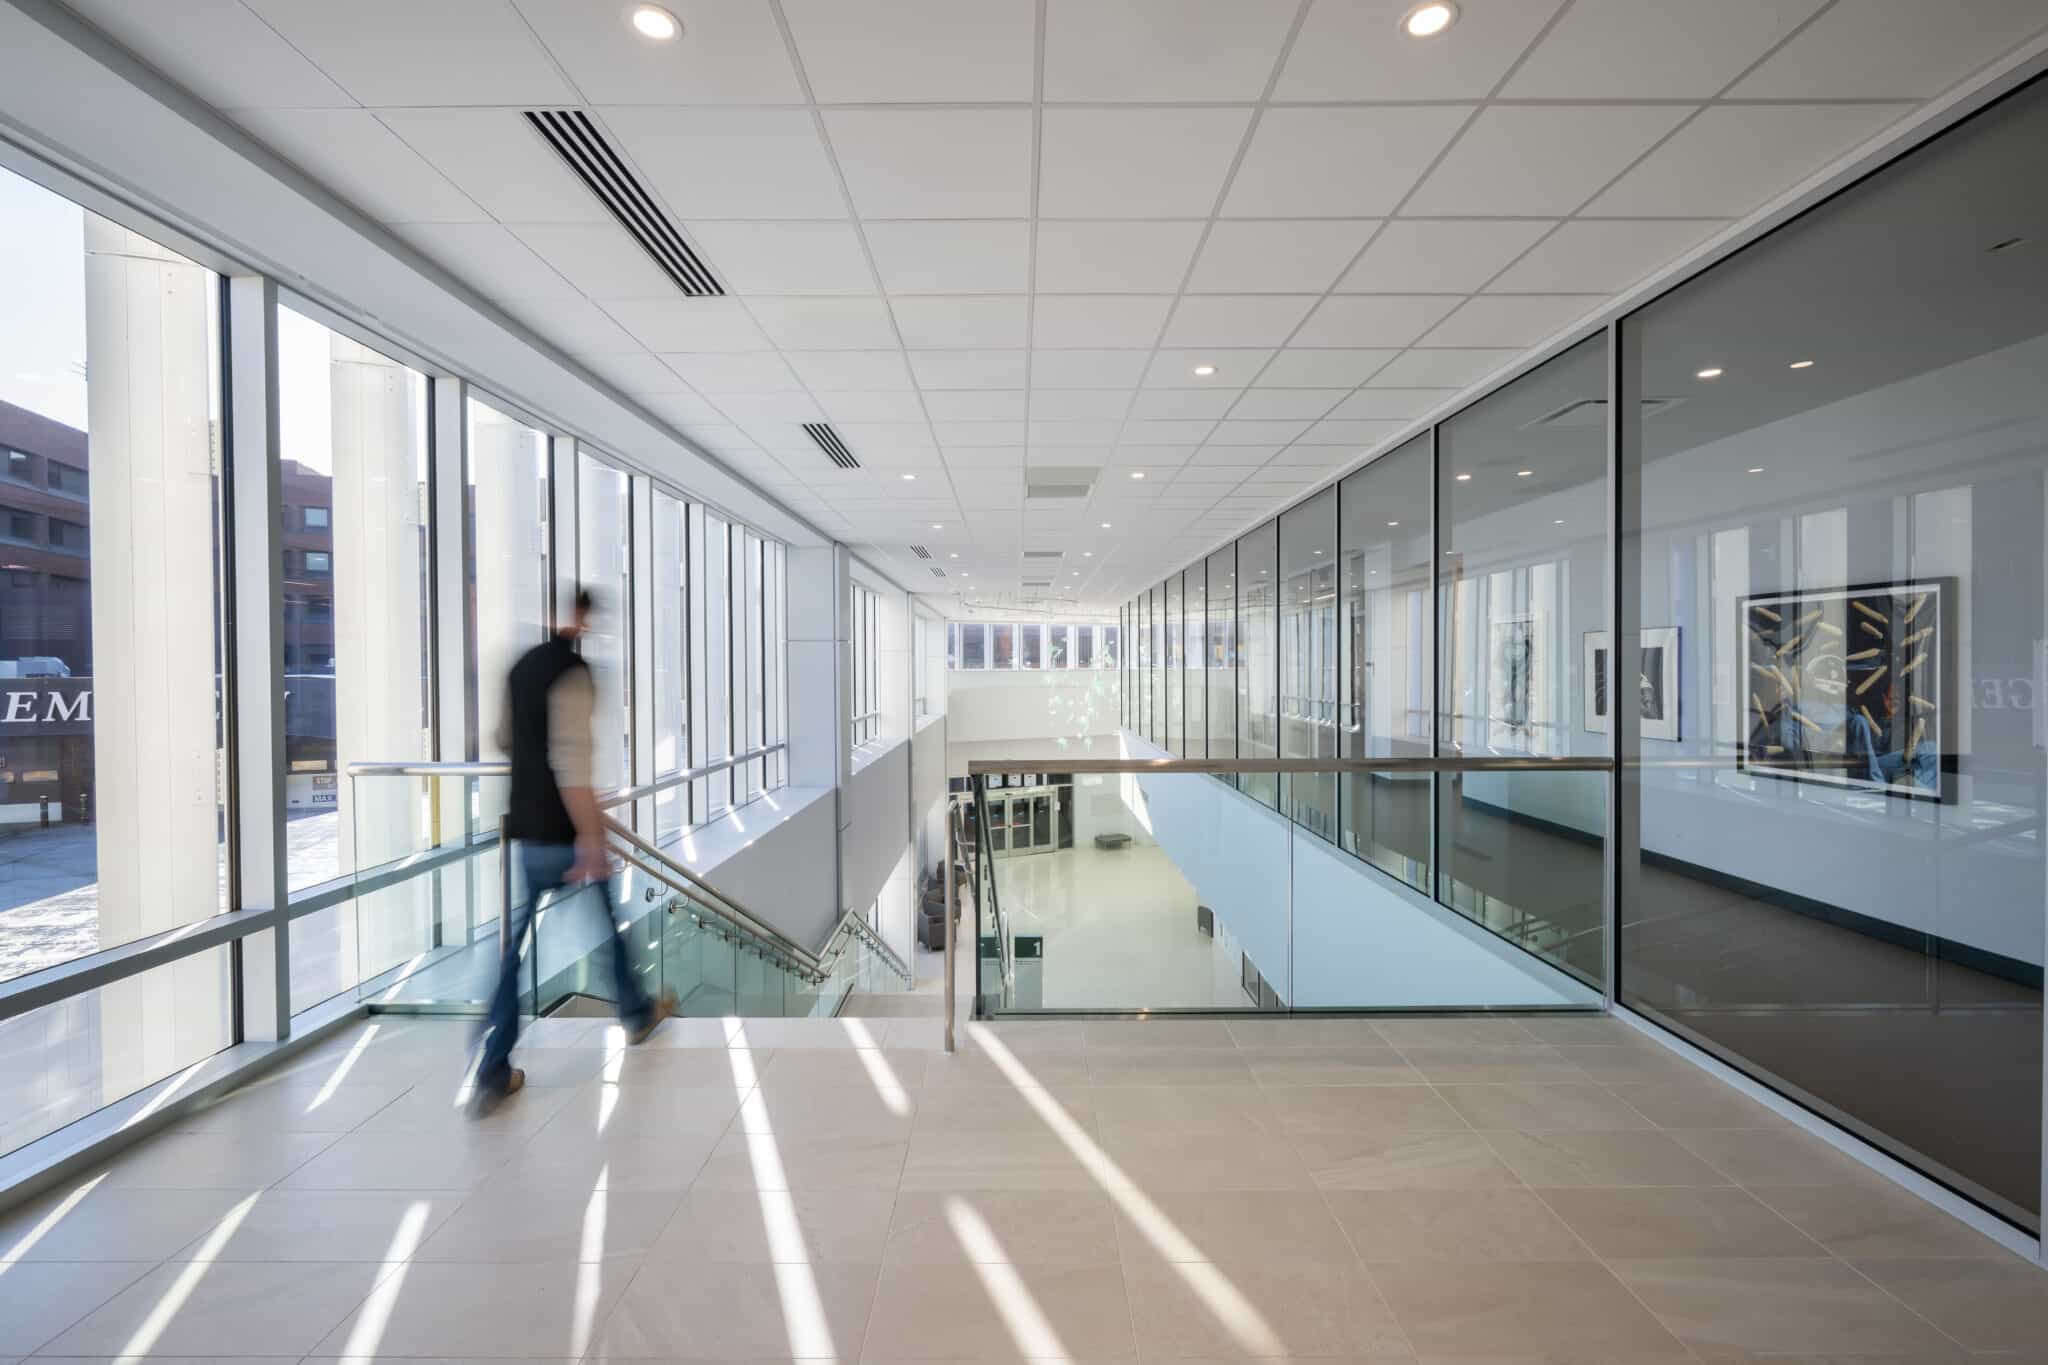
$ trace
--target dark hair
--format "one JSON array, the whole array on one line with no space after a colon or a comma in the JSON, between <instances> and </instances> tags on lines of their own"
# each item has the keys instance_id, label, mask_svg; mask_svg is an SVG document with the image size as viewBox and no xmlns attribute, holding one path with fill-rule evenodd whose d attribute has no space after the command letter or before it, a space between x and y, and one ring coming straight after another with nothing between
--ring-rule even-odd
<instances>
[{"instance_id":1,"label":"dark hair","mask_svg":"<svg viewBox=\"0 0 2048 1365\"><path fill-rule=\"evenodd\" d=\"M587 587L578 589L574 601L575 612L578 616L593 614L598 608L599 604L596 594Z\"/></svg>"}]
</instances>

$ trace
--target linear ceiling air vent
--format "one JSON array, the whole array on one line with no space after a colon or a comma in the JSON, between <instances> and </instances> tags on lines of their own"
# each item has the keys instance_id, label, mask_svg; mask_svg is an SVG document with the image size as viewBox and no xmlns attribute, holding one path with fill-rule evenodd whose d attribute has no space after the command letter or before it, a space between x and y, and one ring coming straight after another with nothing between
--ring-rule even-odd
<instances>
[{"instance_id":1,"label":"linear ceiling air vent","mask_svg":"<svg viewBox=\"0 0 2048 1365\"><path fill-rule=\"evenodd\" d=\"M931 566L930 571L934 577L943 579L947 576L945 570L937 566Z\"/></svg>"},{"instance_id":2,"label":"linear ceiling air vent","mask_svg":"<svg viewBox=\"0 0 2048 1365\"><path fill-rule=\"evenodd\" d=\"M1054 501L1084 498L1089 494L1100 471L1090 466L1037 466L1026 468L1026 500Z\"/></svg>"},{"instance_id":3,"label":"linear ceiling air vent","mask_svg":"<svg viewBox=\"0 0 2048 1365\"><path fill-rule=\"evenodd\" d=\"M1027 501L1067 500L1086 498L1092 490L1090 484L1029 483L1026 487Z\"/></svg>"},{"instance_id":4,"label":"linear ceiling air vent","mask_svg":"<svg viewBox=\"0 0 2048 1365\"><path fill-rule=\"evenodd\" d=\"M579 110L527 110L524 115L529 123L555 150L628 233L633 236L685 295L693 297L723 296L727 291L631 172L588 115Z\"/></svg>"},{"instance_id":5,"label":"linear ceiling air vent","mask_svg":"<svg viewBox=\"0 0 2048 1365\"><path fill-rule=\"evenodd\" d=\"M912 544L909 548L914 555L921 560L929 560L931 555L928 549L922 545Z\"/></svg>"},{"instance_id":6,"label":"linear ceiling air vent","mask_svg":"<svg viewBox=\"0 0 2048 1365\"><path fill-rule=\"evenodd\" d=\"M1034 562L1041 564L1050 561L1056 563L1062 559L1064 552L1053 550L1027 550L1022 552L1022 559L1028 566Z\"/></svg>"},{"instance_id":7,"label":"linear ceiling air vent","mask_svg":"<svg viewBox=\"0 0 2048 1365\"><path fill-rule=\"evenodd\" d=\"M1027 579L1021 581L1021 587L1026 590L1049 590L1052 586L1052 580L1048 579L1042 580L1035 580Z\"/></svg>"},{"instance_id":8,"label":"linear ceiling air vent","mask_svg":"<svg viewBox=\"0 0 2048 1365\"><path fill-rule=\"evenodd\" d=\"M860 463L829 424L821 423L802 423L803 429L837 467L844 469L860 468Z\"/></svg>"}]
</instances>

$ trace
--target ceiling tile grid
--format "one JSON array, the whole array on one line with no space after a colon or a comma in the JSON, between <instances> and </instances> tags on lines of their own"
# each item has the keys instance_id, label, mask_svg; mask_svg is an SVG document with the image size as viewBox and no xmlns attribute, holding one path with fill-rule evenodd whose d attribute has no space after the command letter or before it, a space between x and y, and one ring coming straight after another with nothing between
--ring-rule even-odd
<instances>
[{"instance_id":1,"label":"ceiling tile grid","mask_svg":"<svg viewBox=\"0 0 2048 1365\"><path fill-rule=\"evenodd\" d=\"M2039 0L1714 0L1460 0L1457 23L1428 41L1400 32L1409 0L668 0L684 31L670 44L639 39L621 6L577 0L176 0L67 0L71 7L589 369L827 529L925 579L915 542L949 572L937 588L1013 601L1025 561L1088 610L1104 609L1362 455L2042 29ZM521 116L529 108L582 110L725 287L727 297L684 298ZM803 429L828 420L865 467L836 469Z\"/></svg>"}]
</instances>

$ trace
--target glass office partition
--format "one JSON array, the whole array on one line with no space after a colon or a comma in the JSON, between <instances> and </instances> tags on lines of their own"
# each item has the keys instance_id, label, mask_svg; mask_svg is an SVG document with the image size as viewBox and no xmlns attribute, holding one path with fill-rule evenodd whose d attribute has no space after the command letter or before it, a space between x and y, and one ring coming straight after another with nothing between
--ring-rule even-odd
<instances>
[{"instance_id":1,"label":"glass office partition","mask_svg":"<svg viewBox=\"0 0 2048 1365\"><path fill-rule=\"evenodd\" d=\"M1279 521L1281 579L1278 592L1280 617L1280 680L1279 711L1281 755L1292 758L1335 758L1337 753L1335 710L1337 680L1336 601L1337 490L1328 488L1284 512ZM1287 795L1285 807L1292 819L1334 843L1336 836L1336 787L1334 774L1291 775L1282 783Z\"/></svg>"},{"instance_id":2,"label":"glass office partition","mask_svg":"<svg viewBox=\"0 0 2048 1365\"><path fill-rule=\"evenodd\" d=\"M1236 638L1235 544L1212 553L1205 562L1206 613L1204 646L1206 657L1205 717L1208 757L1223 759L1236 756L1237 655Z\"/></svg>"},{"instance_id":3,"label":"glass office partition","mask_svg":"<svg viewBox=\"0 0 2048 1365\"><path fill-rule=\"evenodd\" d=\"M653 581L650 586L653 672L654 780L680 772L688 767L688 656L685 548L685 506L681 500L655 489L651 511ZM688 791L681 785L658 792L654 802L655 835L659 840L678 832L688 821Z\"/></svg>"},{"instance_id":4,"label":"glass office partition","mask_svg":"<svg viewBox=\"0 0 2048 1365\"><path fill-rule=\"evenodd\" d=\"M1433 656L1430 640L1432 477L1430 436L1425 432L1346 478L1339 488L1340 636L1338 731L1342 757L1425 757L1431 753L1430 684ZM1347 850L1423 891L1429 888L1431 776L1387 772L1340 775L1340 843Z\"/></svg>"},{"instance_id":5,"label":"glass office partition","mask_svg":"<svg viewBox=\"0 0 2048 1365\"><path fill-rule=\"evenodd\" d=\"M1207 593L1203 564L1198 562L1183 573L1184 611L1180 632L1182 643L1183 746L1181 752L1184 757L1202 758L1207 756L1206 693L1204 671L1206 648Z\"/></svg>"},{"instance_id":6,"label":"glass office partition","mask_svg":"<svg viewBox=\"0 0 2048 1365\"><path fill-rule=\"evenodd\" d=\"M1639 585L1640 633L1614 693L1642 692L1639 854L1621 911L1620 997L2025 1227L2040 1226L2044 860L2044 614L2048 614L2048 405L2048 258L2041 245L2048 204L2038 166L2048 138L2048 89L2037 84L1626 318L1622 331L1635 411L1624 470L1640 492L1640 524L1625 542L1624 583Z\"/></svg>"},{"instance_id":7,"label":"glass office partition","mask_svg":"<svg viewBox=\"0 0 2048 1365\"><path fill-rule=\"evenodd\" d=\"M1607 348L1604 334L1582 343L1462 411L1438 428L1440 752L1476 756L1602 754L1608 751L1600 676L1605 625L1607 489L1605 428L1595 417L1605 409ZM1438 898L1462 913L1508 931L1589 980L1604 980L1602 868L1608 782L1600 775L1496 772L1438 778ZM1677 695L1661 693L1642 702L1676 710Z\"/></svg>"},{"instance_id":8,"label":"glass office partition","mask_svg":"<svg viewBox=\"0 0 2048 1365\"><path fill-rule=\"evenodd\" d=\"M597 698L594 776L599 790L624 787L633 784L631 720L632 637L633 633L631 479L626 473L578 449L578 584L592 593L596 606L580 652L591 670Z\"/></svg>"},{"instance_id":9,"label":"glass office partition","mask_svg":"<svg viewBox=\"0 0 2048 1365\"><path fill-rule=\"evenodd\" d=\"M1240 538L1236 545L1239 664L1237 675L1237 756L1249 759L1279 756L1278 667L1279 604L1277 522L1269 522ZM1242 780L1243 789L1267 805L1279 806L1277 773L1247 774Z\"/></svg>"},{"instance_id":10,"label":"glass office partition","mask_svg":"<svg viewBox=\"0 0 2048 1365\"><path fill-rule=\"evenodd\" d=\"M1177 572L1167 578L1161 588L1162 613L1160 633L1160 673L1164 699L1162 746L1177 755L1185 756L1183 630L1184 612L1181 574Z\"/></svg>"},{"instance_id":11,"label":"glass office partition","mask_svg":"<svg viewBox=\"0 0 2048 1365\"><path fill-rule=\"evenodd\" d=\"M690 584L692 592L691 637L694 655L702 660L701 685L692 699L696 751L692 767L709 766L734 753L733 706L734 652L731 524L714 512L694 504L688 509L691 538ZM693 819L711 819L733 805L733 779L729 768L693 782Z\"/></svg>"}]
</instances>

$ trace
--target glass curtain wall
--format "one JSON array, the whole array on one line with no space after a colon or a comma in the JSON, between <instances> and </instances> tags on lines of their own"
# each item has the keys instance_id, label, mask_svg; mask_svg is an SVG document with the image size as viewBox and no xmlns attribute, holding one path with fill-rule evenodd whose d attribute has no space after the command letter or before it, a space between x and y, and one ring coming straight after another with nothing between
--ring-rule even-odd
<instances>
[{"instance_id":1,"label":"glass curtain wall","mask_svg":"<svg viewBox=\"0 0 2048 1365\"><path fill-rule=\"evenodd\" d=\"M692 552L690 580L692 591L691 636L694 656L704 662L698 688L693 691L693 728L698 739L691 767L706 767L728 758L735 752L733 664L734 654L732 551L733 528L727 520L702 506L691 505L689 519ZM692 815L699 820L714 818L734 805L732 772L727 769L697 779L693 784Z\"/></svg>"},{"instance_id":2,"label":"glass curtain wall","mask_svg":"<svg viewBox=\"0 0 2048 1365\"><path fill-rule=\"evenodd\" d=\"M211 917L227 907L221 539L219 280L207 269L14 174L0 169L0 486L7 565L0 573L0 643L11 698L0 758L0 976L11 979ZM232 1042L229 950L222 946L0 1022L0 1156L209 1055Z\"/></svg>"},{"instance_id":3,"label":"glass curtain wall","mask_svg":"<svg viewBox=\"0 0 2048 1365\"><path fill-rule=\"evenodd\" d=\"M687 583L685 537L686 511L683 501L656 488L651 509L651 560L654 580L647 587L651 595L652 713L654 732L652 781L684 771L689 765L687 696L689 671ZM654 803L655 835L658 841L679 832L688 822L688 791L677 785L657 794Z\"/></svg>"},{"instance_id":4,"label":"glass curtain wall","mask_svg":"<svg viewBox=\"0 0 2048 1365\"><path fill-rule=\"evenodd\" d=\"M1430 437L1426 432L1346 478L1339 487L1339 676L1338 737L1343 758L1430 756L1432 651L1430 643L1432 478ZM1431 777L1427 774L1348 773L1340 775L1340 844L1347 850L1425 892L1429 891Z\"/></svg>"},{"instance_id":5,"label":"glass curtain wall","mask_svg":"<svg viewBox=\"0 0 2048 1365\"><path fill-rule=\"evenodd\" d=\"M1202 758L1207 757L1206 698L1204 673L1207 597L1203 564L1197 564L1183 572L1183 614L1180 631L1182 666L1180 684L1183 701L1183 740L1180 752L1183 757Z\"/></svg>"},{"instance_id":6,"label":"glass curtain wall","mask_svg":"<svg viewBox=\"0 0 2048 1365\"><path fill-rule=\"evenodd\" d=\"M1641 518L1624 544L1624 582L1637 590L1639 676L1623 670L1617 696L1641 689L1639 851L1626 867L1620 929L1620 998L2027 1228L2040 1227L2044 847L2044 616L2048 616L2048 309L2048 189L2037 171L2048 136L2048 88L2037 83L1623 320L1623 371L1637 412L1622 449Z\"/></svg>"},{"instance_id":7,"label":"glass curtain wall","mask_svg":"<svg viewBox=\"0 0 2048 1365\"><path fill-rule=\"evenodd\" d=\"M631 696L632 692L633 560L630 475L581 450L578 461L578 583L593 595L595 605L588 634L580 644L581 655L592 670L596 693L594 777L600 791L633 785Z\"/></svg>"},{"instance_id":8,"label":"glass curtain wall","mask_svg":"<svg viewBox=\"0 0 2048 1365\"><path fill-rule=\"evenodd\" d=\"M1237 756L1250 760L1279 757L1278 670L1279 666L1278 522L1269 522L1240 538L1236 545L1239 666L1237 672ZM1243 790L1265 804L1278 808L1280 793L1275 774L1246 774L1239 779Z\"/></svg>"},{"instance_id":9,"label":"glass curtain wall","mask_svg":"<svg viewBox=\"0 0 2048 1365\"><path fill-rule=\"evenodd\" d=\"M1337 490L1330 487L1288 510L1279 520L1281 578L1278 593L1280 617L1280 736L1282 757L1334 759L1337 755L1335 704L1337 682L1336 617ZM1287 812L1293 820L1334 843L1336 838L1336 781L1332 774L1287 775Z\"/></svg>"},{"instance_id":10,"label":"glass curtain wall","mask_svg":"<svg viewBox=\"0 0 2048 1365\"><path fill-rule=\"evenodd\" d=\"M743 714L735 722L735 738L745 753L760 749L765 744L768 680L766 671L767 633L767 567L763 540L751 530L735 535L735 543L741 562L735 576L741 620L735 634L743 654L735 669L736 698ZM736 800L752 800L764 789L766 760L751 760L736 770Z\"/></svg>"},{"instance_id":11,"label":"glass curtain wall","mask_svg":"<svg viewBox=\"0 0 2048 1365\"><path fill-rule=\"evenodd\" d=\"M281 758L287 810L287 886L295 891L424 849L431 843L431 812L405 784L352 784L343 771L356 761L420 761L432 758L427 377L287 307L278 309L279 480L282 496L286 748ZM319 1002L414 955L432 937L433 896L423 880L380 901L380 914L362 923L347 902L301 918L290 937L294 1008Z\"/></svg>"},{"instance_id":12,"label":"glass curtain wall","mask_svg":"<svg viewBox=\"0 0 2048 1365\"><path fill-rule=\"evenodd\" d=\"M1599 673L1606 615L1608 481L1604 413L1608 349L1604 334L1591 338L1468 407L1439 427L1439 752L1475 756L1605 754L1608 744L1596 730L1602 693L1586 679ZM1491 772L1438 777L1438 899L1595 984L1605 979L1603 864L1608 780L1600 773Z\"/></svg>"}]
</instances>

